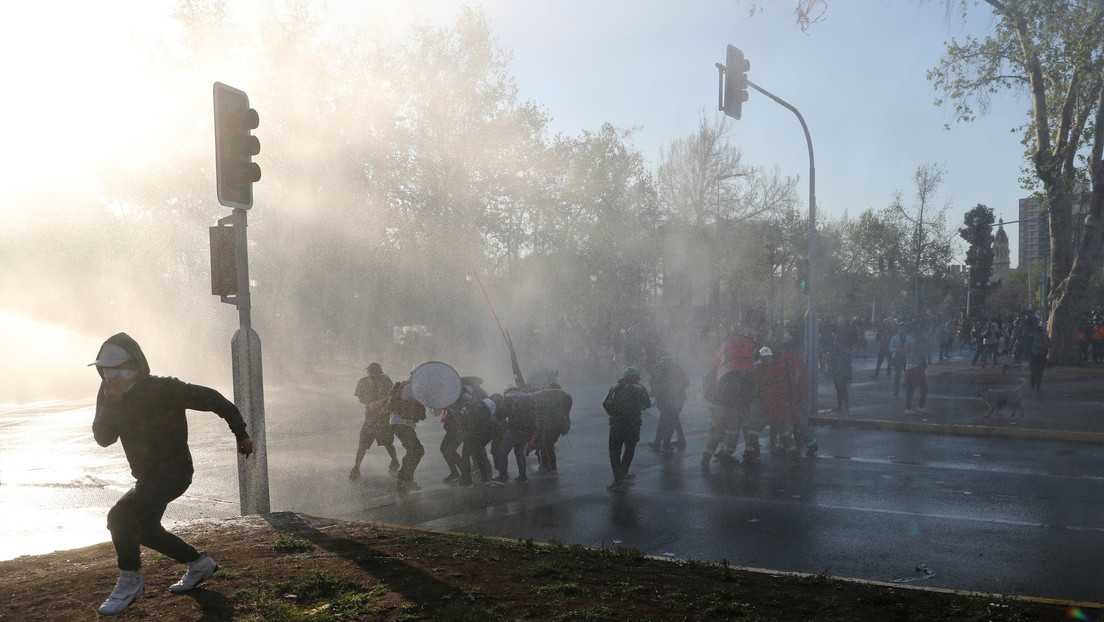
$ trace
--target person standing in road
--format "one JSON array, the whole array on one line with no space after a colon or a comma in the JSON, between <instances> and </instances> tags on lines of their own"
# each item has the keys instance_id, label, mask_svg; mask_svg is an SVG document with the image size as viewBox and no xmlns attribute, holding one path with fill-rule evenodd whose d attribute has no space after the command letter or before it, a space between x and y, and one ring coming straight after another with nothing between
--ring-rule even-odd
<instances>
[{"instance_id":1,"label":"person standing in road","mask_svg":"<svg viewBox=\"0 0 1104 622\"><path fill-rule=\"evenodd\" d=\"M391 459L389 469L390 473L396 473L400 465L394 445L394 436L390 424L390 417L385 408L388 393L393 385L392 380L384 374L381 365L377 362L372 362L366 369L367 375L359 380L354 394L365 407L365 420L361 430L354 465L348 477L353 480L359 479L361 464L366 452L374 442L385 448Z\"/></svg>"},{"instance_id":2,"label":"person standing in road","mask_svg":"<svg viewBox=\"0 0 1104 622\"><path fill-rule=\"evenodd\" d=\"M500 466L499 475L491 480L498 484L504 484L509 481L508 468L510 454L514 456L518 472L516 480L519 484L528 482L526 450L530 442L535 437L538 412L546 406L537 395L527 393L517 388L512 387L504 391L501 408L496 409L496 417L505 422L503 438L498 448L499 455L495 462Z\"/></svg>"},{"instance_id":3,"label":"person standing in road","mask_svg":"<svg viewBox=\"0 0 1104 622\"><path fill-rule=\"evenodd\" d=\"M462 395L461 399L465 424L463 430L463 451L460 464L461 477L458 483L462 488L473 484L472 476L473 470L477 470L483 483L489 483L493 474L491 465L487 457L487 445L492 437L494 425L493 418L497 405L488 396L482 399L468 395Z\"/></svg>"},{"instance_id":4,"label":"person standing in road","mask_svg":"<svg viewBox=\"0 0 1104 622\"><path fill-rule=\"evenodd\" d=\"M686 391L689 386L688 375L669 353L663 353L651 374L651 385L659 415L654 442L648 444L651 448L665 455L672 453L674 447L685 447L680 418L680 414L686 399ZM677 441L671 442L676 432L679 437Z\"/></svg>"},{"instance_id":5,"label":"person standing in road","mask_svg":"<svg viewBox=\"0 0 1104 622\"><path fill-rule=\"evenodd\" d=\"M828 353L827 364L828 372L834 383L837 395L837 412L844 413L849 412L849 386L852 376L852 367L851 345L844 331L839 331Z\"/></svg>"},{"instance_id":6,"label":"person standing in road","mask_svg":"<svg viewBox=\"0 0 1104 622\"><path fill-rule=\"evenodd\" d=\"M413 481L414 473L425 452L424 447L417 436L416 427L418 421L426 420L426 407L412 399L406 399L403 395L404 391L409 385L409 379L395 384L389 391L385 407L389 415L391 430L401 443L404 449L404 455L401 462L401 466L397 473L397 489L401 492L421 490L420 486Z\"/></svg>"},{"instance_id":7,"label":"person standing in road","mask_svg":"<svg viewBox=\"0 0 1104 622\"><path fill-rule=\"evenodd\" d=\"M1036 325L1034 342L1028 349L1030 373L1030 386L1037 393L1041 393L1041 381L1044 372L1051 343L1050 339L1045 327L1038 325L1038 321L1032 315L1030 321Z\"/></svg>"},{"instance_id":8,"label":"person standing in road","mask_svg":"<svg viewBox=\"0 0 1104 622\"><path fill-rule=\"evenodd\" d=\"M993 366L996 366L998 361L1000 344L1003 334L1001 326L994 318L988 321L987 326L983 334L984 348L981 361L981 365L984 369L987 360L991 358Z\"/></svg>"},{"instance_id":9,"label":"person standing in road","mask_svg":"<svg viewBox=\"0 0 1104 622\"><path fill-rule=\"evenodd\" d=\"M907 332L906 323L900 322L898 329L898 333L891 338L889 346L890 352L890 364L892 369L894 386L893 391L894 398L900 397L899 396L902 377L906 363L906 350L908 345L912 338Z\"/></svg>"},{"instance_id":10,"label":"person standing in road","mask_svg":"<svg viewBox=\"0 0 1104 622\"><path fill-rule=\"evenodd\" d=\"M873 376L876 380L879 376L883 360L886 364L887 376L891 375L891 361L889 347L893 334L890 324L888 320L883 319L879 324L875 334L875 340L878 346L878 352L875 370Z\"/></svg>"},{"instance_id":11,"label":"person standing in road","mask_svg":"<svg viewBox=\"0 0 1104 622\"><path fill-rule=\"evenodd\" d=\"M639 439L642 420L642 411L651 407L651 399L647 390L640 382L640 372L634 367L626 367L621 379L610 389L603 402L603 407L609 417L610 426L608 447L610 461L614 479L608 487L611 491L623 489L634 477L629 471Z\"/></svg>"},{"instance_id":12,"label":"person standing in road","mask_svg":"<svg viewBox=\"0 0 1104 622\"><path fill-rule=\"evenodd\" d=\"M927 392L926 369L930 363L930 344L928 330L921 325L914 336L906 346L905 388L906 392L905 415L924 414L928 412L925 407ZM913 396L918 387L920 391L916 410L912 410Z\"/></svg>"},{"instance_id":13,"label":"person standing in road","mask_svg":"<svg viewBox=\"0 0 1104 622\"><path fill-rule=\"evenodd\" d=\"M980 358L984 365L985 355L985 333L989 323L982 317L978 317L972 324L970 331L970 338L974 348L974 354L972 360L971 365L976 365Z\"/></svg>"},{"instance_id":14,"label":"person standing in road","mask_svg":"<svg viewBox=\"0 0 1104 622\"><path fill-rule=\"evenodd\" d=\"M791 368L789 392L793 411L791 428L796 450L805 447L806 451L806 456L811 457L817 453L819 446L809 423L809 411L807 398L809 386L809 371L802 357L797 354L796 348L792 342L784 343L777 357Z\"/></svg>"},{"instance_id":15,"label":"person standing in road","mask_svg":"<svg viewBox=\"0 0 1104 622\"><path fill-rule=\"evenodd\" d=\"M247 457L253 452L253 444L238 408L214 389L186 383L175 378L152 376L143 352L135 340L125 333L118 333L103 343L93 364L103 380L97 395L93 432L95 441L103 448L121 442L136 483L108 512L107 523L116 552L120 574L116 587L99 609L100 615L115 615L124 611L145 590L141 572L140 547L145 545L189 567L181 579L169 588L172 593L186 592L212 576L218 567L210 557L164 529L160 523L168 504L183 494L191 484L194 468L188 444L186 409L213 412L226 421L235 437L238 451Z\"/></svg>"}]
</instances>

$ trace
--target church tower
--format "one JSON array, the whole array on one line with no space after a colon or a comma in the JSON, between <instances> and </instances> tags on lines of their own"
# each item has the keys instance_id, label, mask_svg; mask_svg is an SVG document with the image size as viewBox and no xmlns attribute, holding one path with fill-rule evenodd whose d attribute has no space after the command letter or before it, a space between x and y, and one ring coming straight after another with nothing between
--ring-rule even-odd
<instances>
[{"instance_id":1,"label":"church tower","mask_svg":"<svg viewBox=\"0 0 1104 622\"><path fill-rule=\"evenodd\" d=\"M1007 277L1010 271L1010 253L1009 240L1007 235L1003 228L1003 217L999 221L998 228L994 235L994 240L992 248L993 254L992 275L991 279L993 282L1000 281Z\"/></svg>"}]
</instances>

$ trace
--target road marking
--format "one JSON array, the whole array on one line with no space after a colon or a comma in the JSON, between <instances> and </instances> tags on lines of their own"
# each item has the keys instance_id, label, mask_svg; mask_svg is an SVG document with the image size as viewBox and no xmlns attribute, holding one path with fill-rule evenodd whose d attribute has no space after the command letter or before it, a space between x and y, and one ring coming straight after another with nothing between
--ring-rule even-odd
<instances>
[{"instance_id":1,"label":"road marking","mask_svg":"<svg viewBox=\"0 0 1104 622\"><path fill-rule=\"evenodd\" d=\"M977 468L967 465L944 463L920 463L895 460L872 458L865 458L850 456L835 456L821 455L818 459L833 459L872 464L922 467L927 468L971 472L979 472L989 474L1002 474L1071 480L1078 481L1104 482L1104 475L1043 473L1026 470L1012 469L1006 468L994 469L990 464L989 468Z\"/></svg>"}]
</instances>

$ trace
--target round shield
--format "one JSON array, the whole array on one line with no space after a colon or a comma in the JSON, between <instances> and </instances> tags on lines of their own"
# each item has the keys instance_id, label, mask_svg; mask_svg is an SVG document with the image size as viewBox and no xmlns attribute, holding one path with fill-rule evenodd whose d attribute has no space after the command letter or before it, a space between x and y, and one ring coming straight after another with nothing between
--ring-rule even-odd
<instances>
[{"instance_id":1,"label":"round shield","mask_svg":"<svg viewBox=\"0 0 1104 622\"><path fill-rule=\"evenodd\" d=\"M430 361L417 366L412 370L409 387L415 400L429 408L442 409L452 405L461 395L462 385L460 376L452 367L445 363L436 361Z\"/></svg>"}]
</instances>

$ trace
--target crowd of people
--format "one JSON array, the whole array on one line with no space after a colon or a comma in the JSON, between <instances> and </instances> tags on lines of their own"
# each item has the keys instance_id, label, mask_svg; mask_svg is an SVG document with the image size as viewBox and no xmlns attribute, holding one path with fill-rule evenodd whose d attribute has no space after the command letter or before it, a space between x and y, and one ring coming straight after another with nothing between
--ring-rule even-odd
<instances>
[{"instance_id":1,"label":"crowd of people","mask_svg":"<svg viewBox=\"0 0 1104 622\"><path fill-rule=\"evenodd\" d=\"M1013 315L939 319L926 314L906 319L820 321L817 372L830 380L835 390L835 411L845 415L851 408L850 391L856 358L874 357L873 379L891 379L894 399L902 398L905 415L927 414L928 385L927 370L934 360L949 360L954 352L970 349L973 365L1005 367L1024 361L1030 368L1030 388L1040 392L1050 341L1037 312L1027 311ZM793 337L779 340L762 327L758 330L734 329L723 337L712 368L703 379L702 394L709 408L710 426L702 456L702 467L708 471L712 462L754 468L759 462L763 432L769 430L769 450L798 459L802 450L810 457L819 449L808 427L809 371ZM440 450L450 472L445 481L466 487L480 481L493 485L509 482L510 455L516 467L515 481L528 481L527 456L536 452L539 477L557 477L555 442L570 430L571 396L560 388L553 374L534 374L535 382L488 396L477 377L463 377L463 394L456 404L439 412L446 433ZM655 407L659 414L654 437L646 445L663 456L687 449L680 416L691 384L686 371L661 344L642 340L637 357L608 392L602 404L609 419L609 453L613 490L632 485L631 465L640 436L643 410ZM406 418L397 413L394 384L374 362L355 392L365 407L365 422L350 478L357 478L365 451L374 442L386 448L400 490L416 489L412 474L424 452L413 431L417 421L426 417L423 409ZM1087 316L1079 329L1084 360L1104 362L1104 315ZM393 438L401 441L407 454L399 461ZM739 460L734 454L741 442L745 450ZM642 367L647 374L649 389L642 381Z\"/></svg>"},{"instance_id":2,"label":"crowd of people","mask_svg":"<svg viewBox=\"0 0 1104 622\"><path fill-rule=\"evenodd\" d=\"M483 380L476 376L461 376L461 393L452 405L434 412L441 422L445 433L439 450L450 471L444 482L463 487L473 486L477 480L488 485L502 485L509 481L509 458L514 457L518 482L528 482L528 455L535 451L538 462L537 476L558 477L555 442L570 431L572 398L558 386L553 374L537 383L508 388L502 393L489 394L482 388ZM395 478L398 491L420 490L413 476L426 451L417 434L417 424L427 419L427 409L406 391L410 381L393 382L377 361L366 367L367 375L358 382L355 395L365 408L362 428L350 479L359 479L363 458L373 443L385 449L391 459L389 469ZM394 439L402 445L404 454L400 462Z\"/></svg>"},{"instance_id":3,"label":"crowd of people","mask_svg":"<svg viewBox=\"0 0 1104 622\"><path fill-rule=\"evenodd\" d=\"M532 374L532 381L488 395L479 376L461 377L462 393L453 405L438 411L444 432L439 451L450 472L443 481L463 488L477 484L504 485L512 479L520 484L529 481L529 455L536 454L536 478L558 478L556 443L571 430L572 397L558 385L555 370L544 369ZM741 439L745 445L744 460L749 469L759 457L761 432L769 427L771 449L796 458L801 447L811 457L818 449L809 429L805 403L808 390L808 371L801 357L790 346L779 346L777 354L767 345L759 349L753 336L743 334L730 337L721 347L715 364L703 383L705 399L710 403L711 426L703 456L703 469L714 459L731 466L740 462L733 456ZM629 365L601 402L609 421L610 490L620 490L633 484L631 467L640 438L644 410L655 407L659 415L654 437L647 445L663 457L687 449L681 416L692 383L686 371L670 352L662 351L646 367L650 388L644 386L640 369ZM402 393L406 381L395 383L377 362L372 362L358 383L354 394L364 406L364 422L349 479L358 479L365 454L374 443L385 449L390 459L389 469L399 491L419 490L413 476L425 453L416 431L418 423L427 418L427 409ZM733 340L752 353L738 371L725 368L724 350ZM394 440L398 439L403 449L401 460Z\"/></svg>"}]
</instances>

